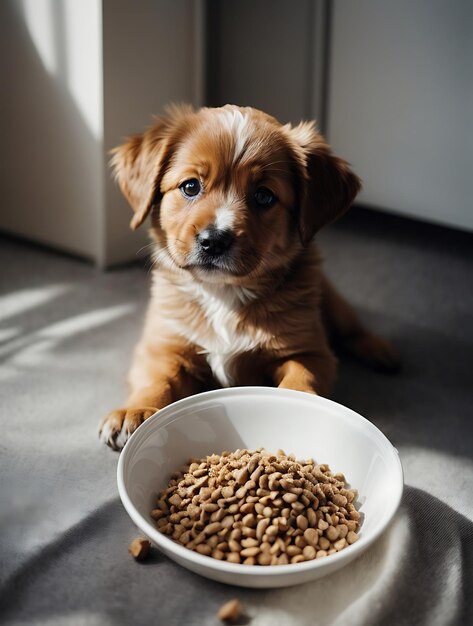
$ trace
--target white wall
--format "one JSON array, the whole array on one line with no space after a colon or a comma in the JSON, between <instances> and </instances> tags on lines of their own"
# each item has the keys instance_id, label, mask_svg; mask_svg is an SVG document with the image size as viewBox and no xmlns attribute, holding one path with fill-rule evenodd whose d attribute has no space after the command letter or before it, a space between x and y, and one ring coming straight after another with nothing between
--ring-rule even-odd
<instances>
[{"instance_id":1,"label":"white wall","mask_svg":"<svg viewBox=\"0 0 473 626\"><path fill-rule=\"evenodd\" d=\"M2 140L0 159L0 229L87 257L103 267L131 260L147 241L146 229L133 233L127 228L132 213L110 177L107 152L128 134L141 131L169 100L202 103L205 93L204 30L209 51L208 95L211 104L236 103L260 107L284 121L319 117L322 113L325 0L206 0L3 0L0 4L0 61ZM469 0L396 0L343 2L334 0L330 61L328 136L336 152L349 159L366 184L360 201L383 209L472 229L473 211L469 188L473 167L473 6Z\"/></svg>"},{"instance_id":2,"label":"white wall","mask_svg":"<svg viewBox=\"0 0 473 626\"><path fill-rule=\"evenodd\" d=\"M91 258L96 258L99 242L98 231L103 192L102 160L100 149L102 142L101 55L101 13L99 0L4 0L0 5L0 21L2 28L0 42L0 79L2 86L0 114L2 121L2 149L0 153L0 177L2 192L0 211L0 229Z\"/></svg>"},{"instance_id":3,"label":"white wall","mask_svg":"<svg viewBox=\"0 0 473 626\"><path fill-rule=\"evenodd\" d=\"M473 3L469 0L382 0L358 0L354 2L334 1L330 75L328 135L335 150L348 158L364 181L365 190L358 200L369 205L412 216L473 230L473 205L471 193L473 169Z\"/></svg>"},{"instance_id":4,"label":"white wall","mask_svg":"<svg viewBox=\"0 0 473 626\"><path fill-rule=\"evenodd\" d=\"M113 264L136 257L137 250L149 241L145 224L137 231L132 233L129 229L131 210L112 179L107 166L109 150L122 142L125 136L141 131L151 123L153 114L160 113L168 102L195 102L200 89L200 69L197 62L201 44L197 26L201 4L192 0L103 0L104 146L106 168L105 226L106 240L104 246L102 264Z\"/></svg>"},{"instance_id":5,"label":"white wall","mask_svg":"<svg viewBox=\"0 0 473 626\"><path fill-rule=\"evenodd\" d=\"M211 104L218 105L230 103L257 107L273 115L283 122L300 120L319 116L321 112L320 102L322 53L323 49L323 29L319 28L324 18L324 3L320 0L255 0L221 1L217 0L211 4L211 17L208 28L208 44L210 48L210 58L209 95Z\"/></svg>"},{"instance_id":6,"label":"white wall","mask_svg":"<svg viewBox=\"0 0 473 626\"><path fill-rule=\"evenodd\" d=\"M151 122L151 115L160 112L168 101L196 102L202 92L202 48L201 33L203 8L200 0L28 0L3 0L0 4L0 79L2 90L0 114L3 123L0 174L2 197L0 208L0 230L78 254L104 267L130 260L147 241L146 227L134 234L129 228L131 211L111 178L108 152L128 134L139 132Z\"/></svg>"}]
</instances>

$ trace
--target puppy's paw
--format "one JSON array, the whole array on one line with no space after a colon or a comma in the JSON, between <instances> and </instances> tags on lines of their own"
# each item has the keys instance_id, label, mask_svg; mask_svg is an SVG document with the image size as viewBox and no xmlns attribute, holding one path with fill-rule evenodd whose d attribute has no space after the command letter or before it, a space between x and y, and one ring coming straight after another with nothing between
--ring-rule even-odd
<instances>
[{"instance_id":1,"label":"puppy's paw","mask_svg":"<svg viewBox=\"0 0 473 626\"><path fill-rule=\"evenodd\" d=\"M101 440L115 450L121 450L132 433L139 427L142 422L155 413L158 409L151 407L145 407L141 408L128 408L115 410L108 414L101 422L99 428L99 436Z\"/></svg>"},{"instance_id":2,"label":"puppy's paw","mask_svg":"<svg viewBox=\"0 0 473 626\"><path fill-rule=\"evenodd\" d=\"M401 369L401 359L395 348L387 341L376 335L368 333L364 333L353 338L347 345L348 350L362 360L371 366L389 373L395 373Z\"/></svg>"}]
</instances>

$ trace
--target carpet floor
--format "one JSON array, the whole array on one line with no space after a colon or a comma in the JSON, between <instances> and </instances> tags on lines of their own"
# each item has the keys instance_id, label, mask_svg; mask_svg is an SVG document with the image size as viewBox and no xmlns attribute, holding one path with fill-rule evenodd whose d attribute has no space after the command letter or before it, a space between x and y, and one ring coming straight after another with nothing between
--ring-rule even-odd
<instances>
[{"instance_id":1,"label":"carpet floor","mask_svg":"<svg viewBox=\"0 0 473 626\"><path fill-rule=\"evenodd\" d=\"M371 371L356 362L343 359L334 399L365 416L380 428L399 450L405 473L405 491L400 511L388 532L363 556L348 568L314 583L276 591L241 590L213 582L186 571L155 551L145 565L136 564L127 553L127 545L137 532L118 499L115 476L118 455L98 442L97 420L125 400L125 381L133 346L138 339L148 296L149 273L144 261L103 273L80 260L8 237L0 237L0 414L2 433L0 441L0 622L4 624L116 624L217 625L216 611L223 602L237 595L246 604L247 622L253 625L437 625L473 623L471 599L473 575L473 235L355 208L347 217L320 234L319 240L329 276L352 303L370 328L394 342L403 357L403 370L394 377Z\"/></svg>"}]
</instances>

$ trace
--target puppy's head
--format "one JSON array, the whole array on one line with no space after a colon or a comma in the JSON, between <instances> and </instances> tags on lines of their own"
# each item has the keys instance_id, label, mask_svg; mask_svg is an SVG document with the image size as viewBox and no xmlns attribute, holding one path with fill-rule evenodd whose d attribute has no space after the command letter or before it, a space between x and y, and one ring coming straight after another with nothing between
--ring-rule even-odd
<instances>
[{"instance_id":1,"label":"puppy's head","mask_svg":"<svg viewBox=\"0 0 473 626\"><path fill-rule=\"evenodd\" d=\"M143 134L133 137L114 151L112 162L118 182L134 211L131 227L136 229L151 212L152 234L157 244L156 259L167 267L189 272L198 280L239 284L287 266L323 225L335 219L348 209L360 187L360 182L344 161L333 156L312 122L293 126L280 124L273 118L255 109L228 105L221 108L205 108L196 112L186 107L172 108Z\"/></svg>"}]
</instances>

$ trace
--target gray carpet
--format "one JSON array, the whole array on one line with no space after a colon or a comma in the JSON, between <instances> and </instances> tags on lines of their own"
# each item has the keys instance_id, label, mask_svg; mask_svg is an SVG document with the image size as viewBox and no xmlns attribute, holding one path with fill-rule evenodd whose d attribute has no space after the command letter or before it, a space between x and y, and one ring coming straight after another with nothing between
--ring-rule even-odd
<instances>
[{"instance_id":1,"label":"gray carpet","mask_svg":"<svg viewBox=\"0 0 473 626\"><path fill-rule=\"evenodd\" d=\"M360 625L473 624L471 599L473 575L473 430L472 423L473 323L473 236L357 209L319 236L329 274L371 327L392 340L403 355L403 372L392 377L368 370L355 362L343 359L335 399L364 415L381 428L400 452L407 484L401 510L389 531L362 557L345 570L317 582L295 588L276 591L241 590L208 581L181 568L157 552L144 564L136 564L127 553L127 545L137 532L118 500L115 478L117 454L99 444L96 429L99 418L125 399L125 379L132 349L138 337L146 303L149 277L143 262L103 274L82 261L5 237L0 239L0 399L2 428L0 487L0 622L4 624L112 624L213 625L218 605L237 594L244 602L252 626L334 624Z\"/></svg>"}]
</instances>

